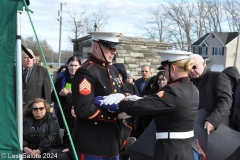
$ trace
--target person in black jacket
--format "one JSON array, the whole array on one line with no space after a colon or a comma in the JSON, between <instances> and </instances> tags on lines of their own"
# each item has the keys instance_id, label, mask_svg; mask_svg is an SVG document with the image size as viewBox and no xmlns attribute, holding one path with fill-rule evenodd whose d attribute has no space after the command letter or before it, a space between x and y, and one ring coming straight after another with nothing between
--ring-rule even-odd
<instances>
[{"instance_id":1,"label":"person in black jacket","mask_svg":"<svg viewBox=\"0 0 240 160\"><path fill-rule=\"evenodd\" d=\"M129 90L132 95L136 95L139 96L139 93L137 88L134 84L127 82L127 72L125 67L123 63L113 63L113 66L116 67L120 75L120 77L122 81L126 86Z\"/></svg>"},{"instance_id":2,"label":"person in black jacket","mask_svg":"<svg viewBox=\"0 0 240 160\"><path fill-rule=\"evenodd\" d=\"M240 123L239 118L237 118L239 107L240 109L239 96L239 91L238 91L240 87L239 88L240 82L240 75L238 69L234 66L230 66L232 67L228 67L221 72L225 73L228 76L231 82L232 92L232 100L233 100L231 109L230 110L230 114L229 118L230 122L230 127L238 131L240 131Z\"/></svg>"},{"instance_id":3,"label":"person in black jacket","mask_svg":"<svg viewBox=\"0 0 240 160\"><path fill-rule=\"evenodd\" d=\"M127 72L125 67L123 63L113 63L113 66L116 67L119 73L119 75L121 79L126 86L129 90L131 95L135 95L139 96L139 93L137 88L134 84L127 82ZM132 127L132 131L130 136L133 137L138 137L137 133L136 132L136 126L135 128L136 122L135 122L137 118L138 117L131 117L131 118L124 120L126 121L128 125Z\"/></svg>"},{"instance_id":4,"label":"person in black jacket","mask_svg":"<svg viewBox=\"0 0 240 160\"><path fill-rule=\"evenodd\" d=\"M189 52L172 50L174 51L157 51L161 57L162 62L161 63L164 69L166 78L172 83L164 87L157 93L144 98L135 96L128 96L122 101L118 105L121 112L125 112L129 115L152 115L155 122L157 131L156 136L156 142L153 157L154 160L192 160L194 159L192 147L192 139L194 135L193 129L194 127L194 122L198 109L199 101L199 97L198 90L193 84L190 80L188 76L188 72L192 69L194 62L187 57L193 53Z\"/></svg>"},{"instance_id":5,"label":"person in black jacket","mask_svg":"<svg viewBox=\"0 0 240 160\"><path fill-rule=\"evenodd\" d=\"M167 79L166 79L164 71L159 71L156 76L151 77L151 78L146 85L145 89L144 87L144 92L145 96L148 96L152 94L155 94L161 90L161 88L170 83L169 82ZM153 116L151 115L146 115L144 116L138 116L138 117L135 121L135 125L136 132L135 134L137 139L140 135L141 135L148 126L152 120L153 118Z\"/></svg>"},{"instance_id":6,"label":"person in black jacket","mask_svg":"<svg viewBox=\"0 0 240 160\"><path fill-rule=\"evenodd\" d=\"M62 77L58 78L55 83L55 88L57 93L63 110L65 115L65 117L68 121L69 118L73 118L71 114L71 109L73 108L72 95L71 86L72 80L77 70L80 66L81 64L80 60L77 56L73 56L69 58L67 64L67 69ZM63 122L61 114L59 110L60 109L55 109L55 114L57 115L59 122L60 128L65 128ZM53 102L57 103L56 94L55 96L54 91L52 91L51 98Z\"/></svg>"},{"instance_id":7,"label":"person in black jacket","mask_svg":"<svg viewBox=\"0 0 240 160\"><path fill-rule=\"evenodd\" d=\"M113 66L116 67L119 73L119 76L121 80L126 86L129 90L131 95L135 95L139 96L139 93L137 88L134 84L127 82L127 71L123 63L113 63ZM130 137L137 137L136 132L135 123L136 125L135 121L137 117L133 117L129 118L124 120L122 120L130 126L132 127L132 131L130 135ZM123 160L127 160L129 159L129 155L119 154L121 155L120 159Z\"/></svg>"},{"instance_id":8,"label":"person in black jacket","mask_svg":"<svg viewBox=\"0 0 240 160\"><path fill-rule=\"evenodd\" d=\"M45 103L47 102L41 98L38 98L31 101L25 106L23 114L24 119L23 120L23 150L26 155L27 159L36 159L34 158L43 159L48 156L44 155L44 154L48 153L52 153L52 158L57 158L57 153L52 149L57 149L60 145L59 126L57 118L54 114L50 112L50 108L49 104Z\"/></svg>"},{"instance_id":9,"label":"person in black jacket","mask_svg":"<svg viewBox=\"0 0 240 160\"><path fill-rule=\"evenodd\" d=\"M69 130L71 133L73 129L76 116L74 112L74 110L72 98L72 92L71 88L72 80L78 68L80 67L81 63L80 59L76 56L73 56L68 59L67 64L67 69L65 72L64 76L61 77L57 79L55 85L56 91L58 94L59 99L64 113L64 116L68 125ZM61 113L58 108L58 110L55 110L56 115L57 115L60 127L60 128L65 129L64 135L63 138L63 143L61 147L63 149L62 153L68 153L70 145L70 141L68 136L67 133L66 128L63 122L63 119ZM54 91L52 91L51 97L53 102L57 103L56 94L55 96ZM58 160L62 156L64 155L58 155Z\"/></svg>"},{"instance_id":10,"label":"person in black jacket","mask_svg":"<svg viewBox=\"0 0 240 160\"><path fill-rule=\"evenodd\" d=\"M34 99L37 98L42 98L46 100L50 105L51 103L51 90L50 77L48 76L47 69L34 63L34 58L32 60L23 50L22 53L22 57L23 77L23 106L29 101ZM33 57L36 57L34 55L34 54L31 49L27 49Z\"/></svg>"},{"instance_id":11,"label":"person in black jacket","mask_svg":"<svg viewBox=\"0 0 240 160\"><path fill-rule=\"evenodd\" d=\"M205 117L205 122L203 122L202 127L206 130L205 134L210 134L211 131L216 130L221 123L225 124L225 125L229 126L229 121L230 109L232 105L232 91L230 79L228 78L226 74L219 72L214 72L208 69L201 55L194 54L189 57L194 61L193 69L189 73L189 75L194 84L199 90L200 101L198 109L205 109L208 115ZM207 143L201 140L202 135L197 135L196 133L196 138L199 139L200 144L205 153L207 148Z\"/></svg>"},{"instance_id":12,"label":"person in black jacket","mask_svg":"<svg viewBox=\"0 0 240 160\"><path fill-rule=\"evenodd\" d=\"M88 60L77 70L72 82L72 90L74 110L76 114L76 118L73 133L73 140L79 160L87 159L102 160L119 160L119 150L124 147L126 141L132 129L118 118L118 113L115 113L110 110L108 111L93 103L94 97L101 96L109 96L120 101L126 97L119 93L129 93L129 91L119 78L118 71L112 64L114 56L116 55L116 49L119 49L119 45L118 40L122 33L110 32L89 32L92 36L92 53Z\"/></svg>"}]
</instances>

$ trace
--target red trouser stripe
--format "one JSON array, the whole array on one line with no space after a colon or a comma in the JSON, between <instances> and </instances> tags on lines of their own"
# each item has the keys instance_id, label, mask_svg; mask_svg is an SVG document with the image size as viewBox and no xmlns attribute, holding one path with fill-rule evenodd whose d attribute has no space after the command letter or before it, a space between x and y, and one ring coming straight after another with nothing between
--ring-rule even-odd
<instances>
[{"instance_id":1,"label":"red trouser stripe","mask_svg":"<svg viewBox=\"0 0 240 160\"><path fill-rule=\"evenodd\" d=\"M84 154L81 154L80 160L84 160Z\"/></svg>"}]
</instances>

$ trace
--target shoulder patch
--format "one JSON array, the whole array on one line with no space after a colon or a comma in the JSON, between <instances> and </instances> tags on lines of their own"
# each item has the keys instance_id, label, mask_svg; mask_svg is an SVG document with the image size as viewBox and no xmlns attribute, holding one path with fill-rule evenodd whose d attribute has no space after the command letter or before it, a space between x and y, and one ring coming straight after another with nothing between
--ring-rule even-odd
<instances>
[{"instance_id":1,"label":"shoulder patch","mask_svg":"<svg viewBox=\"0 0 240 160\"><path fill-rule=\"evenodd\" d=\"M84 95L87 95L91 93L91 84L85 77L79 84L79 92Z\"/></svg>"},{"instance_id":2,"label":"shoulder patch","mask_svg":"<svg viewBox=\"0 0 240 160\"><path fill-rule=\"evenodd\" d=\"M164 93L164 91L161 91L156 94L161 98L163 97Z\"/></svg>"}]
</instances>

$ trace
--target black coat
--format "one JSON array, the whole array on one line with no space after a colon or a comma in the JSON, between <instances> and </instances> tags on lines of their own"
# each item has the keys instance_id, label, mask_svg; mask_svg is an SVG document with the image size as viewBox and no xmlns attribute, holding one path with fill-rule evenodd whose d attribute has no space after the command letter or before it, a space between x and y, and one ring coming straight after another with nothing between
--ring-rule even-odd
<instances>
[{"instance_id":1,"label":"black coat","mask_svg":"<svg viewBox=\"0 0 240 160\"><path fill-rule=\"evenodd\" d=\"M55 149L59 147L61 142L60 140L59 131L59 126L57 118L53 113L47 112L46 112L45 116L40 120L36 128L38 129L33 129L34 118L33 116L25 117L23 120L23 148L25 147L29 147L30 143L30 138L31 140L33 135L34 135L38 137L39 141L38 147L36 148L30 148L33 149L40 149L43 154L43 152L47 152L51 149Z\"/></svg>"},{"instance_id":2,"label":"black coat","mask_svg":"<svg viewBox=\"0 0 240 160\"><path fill-rule=\"evenodd\" d=\"M68 83L72 84L72 79L69 74L67 74L62 77L58 78L55 83L55 88L58 95L59 100L61 104L62 110L63 108L64 115L67 121L72 118L71 113L71 109L73 105L72 98L72 93L68 93L66 97L64 96L59 95L59 91L60 92L63 87L64 89L65 84ZM60 111L59 110L57 115L59 123L59 124L61 128L65 128L63 121L63 119ZM54 93L54 91L52 91L51 98L53 102L57 103L57 99ZM63 86L62 88L62 83L64 83Z\"/></svg>"},{"instance_id":3,"label":"black coat","mask_svg":"<svg viewBox=\"0 0 240 160\"><path fill-rule=\"evenodd\" d=\"M119 103L120 110L125 112L130 115L153 115L154 120L156 125L157 132L183 132L192 131L194 126L194 122L198 107L199 103L199 96L197 88L189 81L189 77L179 79L172 84L167 86L163 87L159 95L155 94L136 101L135 102L131 101L123 101ZM154 152L154 160L171 160L175 159L180 160L193 160L193 153L191 144L192 142L192 138L188 138L184 139L157 139Z\"/></svg>"},{"instance_id":4,"label":"black coat","mask_svg":"<svg viewBox=\"0 0 240 160\"><path fill-rule=\"evenodd\" d=\"M238 113L236 113L237 110L238 110L237 108L240 108L239 103L239 92L238 90L238 95L236 95L237 89L237 88L239 89L240 87L238 85L240 84L239 82L240 76L239 72L237 68L233 66L225 68L222 72L224 73L229 77L231 81L232 93L232 106L230 110L230 125L232 128L240 131L239 129L240 129L238 126L237 128L239 122L236 123L236 119L237 119L236 117ZM236 108L236 109L233 108L236 106ZM233 113L234 114L234 117L233 119ZM234 112L235 109L235 112L235 113L232 112ZM235 102L236 101L238 102Z\"/></svg>"},{"instance_id":5,"label":"black coat","mask_svg":"<svg viewBox=\"0 0 240 160\"><path fill-rule=\"evenodd\" d=\"M68 125L69 131L72 132L74 125L75 120L72 116L71 113L71 109L73 106L72 97L72 93L68 93L67 96L63 96L59 95L59 93L61 90L61 89L65 87L66 83L72 84L72 79L68 73L67 71L65 75L63 76L57 79L56 78L55 87L56 91L58 95L61 106L65 117L65 119ZM58 109L57 116L60 127L61 128L65 129L64 133L63 140L62 148L69 148L70 142L69 138L67 134L66 128L61 114L60 109ZM57 103L57 100L53 90L52 92L51 97L51 98L53 102Z\"/></svg>"},{"instance_id":6,"label":"black coat","mask_svg":"<svg viewBox=\"0 0 240 160\"><path fill-rule=\"evenodd\" d=\"M113 63L113 65L118 71L122 76L122 80L124 84L125 84L127 88L130 92L128 92L132 95L136 95L139 96L139 92L137 88L134 84L127 82L127 72L125 67L123 63Z\"/></svg>"},{"instance_id":7,"label":"black coat","mask_svg":"<svg viewBox=\"0 0 240 160\"><path fill-rule=\"evenodd\" d=\"M235 99L233 106L233 112L231 122L233 130L234 129L240 132L240 97L239 99L240 95L240 80L239 80L236 87L234 97L235 95L234 99Z\"/></svg>"},{"instance_id":8,"label":"black coat","mask_svg":"<svg viewBox=\"0 0 240 160\"><path fill-rule=\"evenodd\" d=\"M208 69L205 69L205 72L198 78L193 80L193 82L198 89L199 90L200 100L199 109L200 109L204 108L210 115L205 120L209 122L216 128L219 126L221 122L226 123L224 124L229 125L228 122L229 113L232 103L232 91L230 81L227 76L223 73L219 72L213 72Z\"/></svg>"},{"instance_id":9,"label":"black coat","mask_svg":"<svg viewBox=\"0 0 240 160\"><path fill-rule=\"evenodd\" d=\"M105 96L114 93L124 93L128 91L119 78L117 69L114 66L106 64L105 62L99 60L92 55L90 57L76 72L72 82L72 90L74 109L76 114L76 118L73 132L73 140L75 147L76 151L79 153L98 156L104 156L111 157L119 155L119 149L123 146L123 142L129 135L132 129L117 118L118 114L109 112L105 110L101 110L101 108L92 103L95 96Z\"/></svg>"},{"instance_id":10,"label":"black coat","mask_svg":"<svg viewBox=\"0 0 240 160\"><path fill-rule=\"evenodd\" d=\"M46 100L47 102L47 103L51 104L51 88L50 79L47 72L46 68L34 64L30 76L26 85L23 84L23 106L29 101L34 99L37 98L42 98Z\"/></svg>"}]
</instances>

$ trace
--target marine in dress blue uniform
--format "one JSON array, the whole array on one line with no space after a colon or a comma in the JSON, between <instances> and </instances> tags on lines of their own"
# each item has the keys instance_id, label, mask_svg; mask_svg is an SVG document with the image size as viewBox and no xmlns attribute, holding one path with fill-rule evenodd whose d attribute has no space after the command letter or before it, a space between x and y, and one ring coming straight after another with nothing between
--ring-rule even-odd
<instances>
[{"instance_id":1,"label":"marine in dress blue uniform","mask_svg":"<svg viewBox=\"0 0 240 160\"><path fill-rule=\"evenodd\" d=\"M111 111L105 110L93 103L94 97L101 96L106 96L113 93L125 93L129 92L125 86L119 78L117 69L111 65L112 59L116 53L116 49L119 47L118 40L122 33L104 32L91 32L93 42L92 50L92 54L88 60L77 70L72 82L72 88L73 102L76 118L73 134L73 140L75 148L80 160L119 160L119 151L125 144L126 140L131 132L131 128L118 119L118 113L114 113Z\"/></svg>"}]
</instances>

